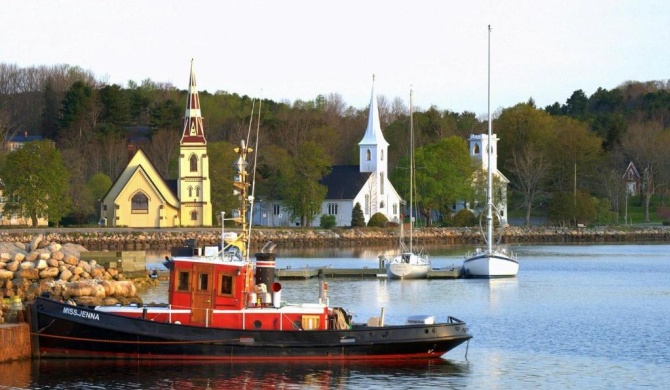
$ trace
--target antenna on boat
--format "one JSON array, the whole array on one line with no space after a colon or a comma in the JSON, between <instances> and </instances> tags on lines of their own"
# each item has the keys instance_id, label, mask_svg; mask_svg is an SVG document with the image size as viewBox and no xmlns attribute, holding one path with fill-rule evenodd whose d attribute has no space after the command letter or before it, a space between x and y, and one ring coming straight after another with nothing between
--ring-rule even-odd
<instances>
[{"instance_id":1,"label":"antenna on boat","mask_svg":"<svg viewBox=\"0 0 670 390\"><path fill-rule=\"evenodd\" d=\"M253 223L253 215L255 195L255 184L256 170L258 151L259 134L260 122L260 118L262 103L262 98L259 98L259 105L257 117L257 123L255 143L254 149L257 151L254 155L254 160L253 164L251 188L250 205L250 222L248 228L247 253L251 252L250 251L251 233L251 227ZM253 110L251 115L249 135L251 131L251 124L253 121ZM262 213L261 215L261 221L262 219ZM261 92L262 95L262 89Z\"/></svg>"}]
</instances>

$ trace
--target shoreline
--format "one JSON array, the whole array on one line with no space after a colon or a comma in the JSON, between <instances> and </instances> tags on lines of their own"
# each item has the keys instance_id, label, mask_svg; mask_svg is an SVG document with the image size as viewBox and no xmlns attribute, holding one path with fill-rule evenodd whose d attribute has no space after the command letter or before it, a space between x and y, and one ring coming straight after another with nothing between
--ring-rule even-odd
<instances>
[{"instance_id":1,"label":"shoreline","mask_svg":"<svg viewBox=\"0 0 670 390\"><path fill-rule=\"evenodd\" d=\"M46 229L12 229L0 230L0 242L16 242L29 243L35 235L42 234L48 242L80 244L89 250L132 250L165 249L184 246L187 239L196 239L199 245L218 245L221 241L221 228L188 229L184 228L162 229L118 228L48 228ZM506 228L501 240L502 244L563 243L651 242L670 241L670 226L612 227L581 228L553 227L513 227ZM396 244L400 237L398 229L372 228L340 229L331 230L290 228L286 229L272 229L254 228L251 233L251 247L260 247L270 240L284 247L335 247L389 245ZM416 242L422 244L462 245L481 245L483 241L479 228L415 228L413 235ZM231 229L226 231L239 233L239 229Z\"/></svg>"}]
</instances>

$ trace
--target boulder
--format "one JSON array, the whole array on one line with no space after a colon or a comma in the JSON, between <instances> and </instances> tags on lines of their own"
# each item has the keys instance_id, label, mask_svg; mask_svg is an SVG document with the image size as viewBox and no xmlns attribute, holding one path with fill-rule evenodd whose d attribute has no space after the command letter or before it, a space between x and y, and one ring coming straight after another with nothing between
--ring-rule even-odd
<instances>
[{"instance_id":1,"label":"boulder","mask_svg":"<svg viewBox=\"0 0 670 390\"><path fill-rule=\"evenodd\" d=\"M54 267L49 267L40 271L39 274L40 278L44 279L51 278L55 278L59 275L59 271L58 268Z\"/></svg>"},{"instance_id":2,"label":"boulder","mask_svg":"<svg viewBox=\"0 0 670 390\"><path fill-rule=\"evenodd\" d=\"M36 268L41 271L42 270L46 269L48 266L47 260L42 259L37 261L35 268Z\"/></svg>"},{"instance_id":3,"label":"boulder","mask_svg":"<svg viewBox=\"0 0 670 390\"><path fill-rule=\"evenodd\" d=\"M38 270L34 268L29 268L31 269L22 269L16 272L15 275L16 278L21 278L29 280L38 280L39 278L39 272Z\"/></svg>"},{"instance_id":4,"label":"boulder","mask_svg":"<svg viewBox=\"0 0 670 390\"><path fill-rule=\"evenodd\" d=\"M0 280L10 280L14 278L14 275L15 273L11 271L3 269L0 269Z\"/></svg>"},{"instance_id":5,"label":"boulder","mask_svg":"<svg viewBox=\"0 0 670 390\"><path fill-rule=\"evenodd\" d=\"M63 281L68 281L73 275L71 271L67 269L60 271L59 279Z\"/></svg>"}]
</instances>

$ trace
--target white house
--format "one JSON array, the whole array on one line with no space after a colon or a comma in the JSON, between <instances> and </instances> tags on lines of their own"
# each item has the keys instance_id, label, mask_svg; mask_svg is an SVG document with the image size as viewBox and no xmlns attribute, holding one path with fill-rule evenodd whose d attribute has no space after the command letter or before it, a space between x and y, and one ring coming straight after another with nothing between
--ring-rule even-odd
<instances>
[{"instance_id":1,"label":"white house","mask_svg":"<svg viewBox=\"0 0 670 390\"><path fill-rule=\"evenodd\" d=\"M400 204L401 199L388 178L388 143L384 138L380 124L379 113L373 78L373 83L367 128L363 137L359 144L359 165L340 165L331 167L331 173L322 179L320 183L327 187L327 194L320 211L312 222L312 226L319 226L321 215L334 215L336 219L336 226L350 226L353 209L356 203L360 203L366 223L372 215L379 212L385 215L389 221L400 222ZM290 220L287 212L283 209L278 201L257 201L254 205L253 224L263 226L299 226L299 220Z\"/></svg>"}]
</instances>

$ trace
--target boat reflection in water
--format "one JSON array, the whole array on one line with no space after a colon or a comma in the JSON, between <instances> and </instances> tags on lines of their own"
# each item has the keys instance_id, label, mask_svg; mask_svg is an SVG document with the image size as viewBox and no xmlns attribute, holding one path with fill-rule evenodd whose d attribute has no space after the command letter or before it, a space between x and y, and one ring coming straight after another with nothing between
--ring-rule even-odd
<instances>
[{"instance_id":1,"label":"boat reflection in water","mask_svg":"<svg viewBox=\"0 0 670 390\"><path fill-rule=\"evenodd\" d=\"M68 388L73 389L94 388L209 389L225 389L294 388L330 389L329 388L362 386L361 388L380 386L388 384L389 378L393 378L394 385L403 384L411 387L419 379L423 385L430 385L432 380L444 382L445 378L468 376L468 364L457 364L441 359L433 359L375 363L355 362L302 363L292 362L233 362L229 363L170 361L85 360L77 359L52 359L18 362L6 366L32 375L22 375L20 380L8 384L11 388L20 389L45 388Z\"/></svg>"}]
</instances>

